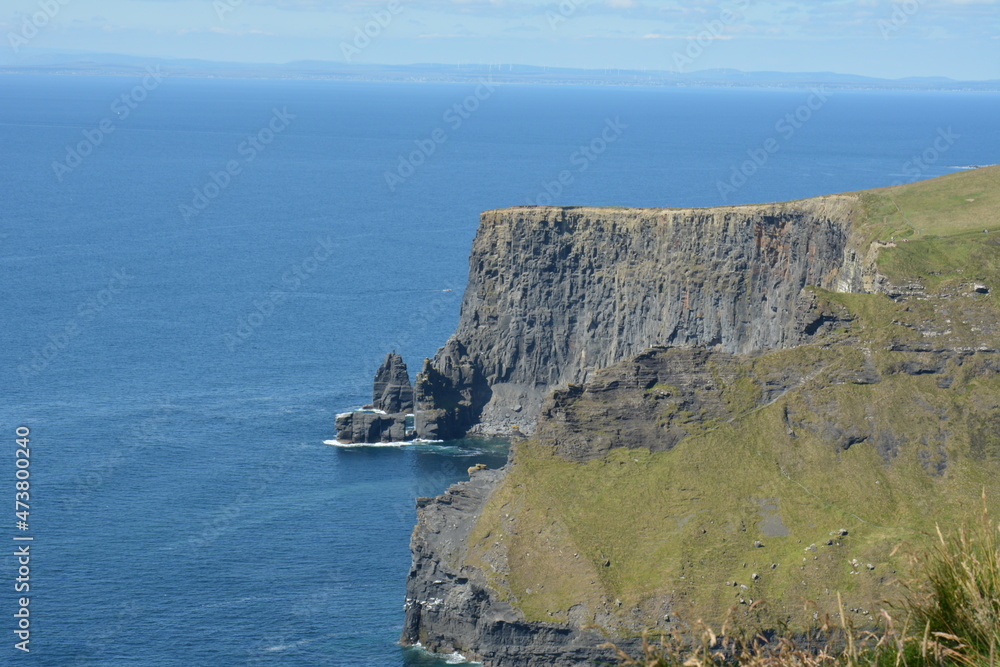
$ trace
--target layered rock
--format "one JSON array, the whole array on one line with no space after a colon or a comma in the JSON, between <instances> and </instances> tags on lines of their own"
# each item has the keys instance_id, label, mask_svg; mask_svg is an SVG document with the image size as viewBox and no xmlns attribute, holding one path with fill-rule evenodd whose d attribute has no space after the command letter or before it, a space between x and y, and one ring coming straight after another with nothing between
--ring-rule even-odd
<instances>
[{"instance_id":1,"label":"layered rock","mask_svg":"<svg viewBox=\"0 0 1000 667\"><path fill-rule=\"evenodd\" d=\"M860 289L865 275L858 249L850 247L849 232L858 204L856 197L845 195L781 204L700 209L621 209L524 207L484 212L472 250L469 277L457 332L423 369L417 381L418 408L441 411L424 419L424 425L436 423L448 434L475 428L484 432L531 431L544 397L552 388L585 381L595 372L652 347L701 345L735 353L795 345L804 334L795 317L804 285L846 290ZM854 258L844 273L845 258Z\"/></svg>"},{"instance_id":2,"label":"layered rock","mask_svg":"<svg viewBox=\"0 0 1000 667\"><path fill-rule=\"evenodd\" d=\"M426 360L415 384L416 430L420 437L427 439L452 439L461 437L478 418L480 407L489 401L491 390L479 367L473 362L461 342L453 338L437 353L434 361Z\"/></svg>"}]
</instances>

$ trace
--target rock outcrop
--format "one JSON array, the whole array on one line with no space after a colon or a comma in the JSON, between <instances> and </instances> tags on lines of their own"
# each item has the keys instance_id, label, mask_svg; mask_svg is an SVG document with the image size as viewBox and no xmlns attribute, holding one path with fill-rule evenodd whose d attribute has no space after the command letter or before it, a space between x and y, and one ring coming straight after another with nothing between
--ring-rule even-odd
<instances>
[{"instance_id":1,"label":"rock outcrop","mask_svg":"<svg viewBox=\"0 0 1000 667\"><path fill-rule=\"evenodd\" d=\"M371 411L356 411L337 415L335 425L338 441L345 444L360 443L373 443L400 442L412 439L414 434L408 432L405 414L390 415Z\"/></svg>"},{"instance_id":2,"label":"rock outcrop","mask_svg":"<svg viewBox=\"0 0 1000 667\"><path fill-rule=\"evenodd\" d=\"M484 212L470 258L470 272L457 332L422 370L417 382L417 409L438 411L422 419L423 428L450 434L470 430L505 433L513 426L530 433L543 400L552 388L585 382L594 372L655 346L704 346L734 353L799 344L804 334L796 316L806 284L845 291L860 289L864 271L857 267L859 251L851 246L850 229L858 207L857 197L841 195L781 204L700 209L623 209L523 207ZM847 258L855 258L850 270L840 274Z\"/></svg>"},{"instance_id":3,"label":"rock outcrop","mask_svg":"<svg viewBox=\"0 0 1000 667\"><path fill-rule=\"evenodd\" d=\"M406 365L401 356L394 351L387 355L375 375L373 389L373 405L375 409L389 414L408 413L413 412L413 389L411 385Z\"/></svg>"},{"instance_id":4,"label":"rock outcrop","mask_svg":"<svg viewBox=\"0 0 1000 667\"><path fill-rule=\"evenodd\" d=\"M407 644L417 644L444 653L458 652L468 658L483 661L487 664L522 665L545 665L549 667L573 667L593 664L592 658L612 659L613 652L595 647L606 641L599 634L555 624L527 623L517 610L491 592L481 570L465 565L468 536L488 497L503 476L505 470L480 470L472 472L470 481L453 485L442 497L417 499L418 522L410 540L414 566L408 577L404 626L401 641Z\"/></svg>"}]
</instances>

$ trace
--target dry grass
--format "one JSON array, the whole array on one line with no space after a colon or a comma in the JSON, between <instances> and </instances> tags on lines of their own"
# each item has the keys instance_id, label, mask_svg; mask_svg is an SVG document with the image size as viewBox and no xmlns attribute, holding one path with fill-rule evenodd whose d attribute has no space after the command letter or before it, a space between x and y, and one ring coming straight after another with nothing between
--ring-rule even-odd
<instances>
[{"instance_id":1,"label":"dry grass","mask_svg":"<svg viewBox=\"0 0 1000 667\"><path fill-rule=\"evenodd\" d=\"M924 575L910 584L905 606L908 613L923 623L947 646L995 663L1000 649L1000 527L990 519L984 495L982 512L978 520L960 528L955 535L947 539L938 528L939 540L930 551L917 557L919 571Z\"/></svg>"}]
</instances>

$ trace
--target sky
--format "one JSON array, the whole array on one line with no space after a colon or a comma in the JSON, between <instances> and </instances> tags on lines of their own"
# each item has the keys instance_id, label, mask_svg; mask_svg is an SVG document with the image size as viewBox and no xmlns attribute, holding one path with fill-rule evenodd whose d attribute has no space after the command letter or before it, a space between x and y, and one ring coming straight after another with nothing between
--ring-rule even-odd
<instances>
[{"instance_id":1,"label":"sky","mask_svg":"<svg viewBox=\"0 0 1000 667\"><path fill-rule=\"evenodd\" d=\"M722 0L358 0L4 0L0 9L0 33L5 36L0 62L12 64L48 49L223 61L274 63L314 60L375 64L516 64L593 69L639 69L689 72L717 67L748 71L833 72L889 78L943 76L961 80L1000 79L1000 0Z\"/></svg>"}]
</instances>

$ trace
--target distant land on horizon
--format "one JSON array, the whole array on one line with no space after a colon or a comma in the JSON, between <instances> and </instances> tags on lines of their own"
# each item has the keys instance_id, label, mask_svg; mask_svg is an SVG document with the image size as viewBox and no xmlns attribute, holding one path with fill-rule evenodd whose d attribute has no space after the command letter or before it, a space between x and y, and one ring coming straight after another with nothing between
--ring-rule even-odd
<instances>
[{"instance_id":1,"label":"distant land on horizon","mask_svg":"<svg viewBox=\"0 0 1000 667\"><path fill-rule=\"evenodd\" d=\"M1000 91L1000 80L959 81L945 77L913 77L890 79L829 72L781 72L769 71L747 72L735 69L710 69L687 72L615 69L601 70L549 67L513 64L432 64L386 65L307 60L284 63L246 63L183 59L164 59L116 54L73 52L37 49L14 60L0 60L0 73L127 76L143 74L148 67L159 67L165 75L199 78L244 78L401 82L472 82L488 76L496 83L521 83L577 85L710 87L777 88L800 88L820 85L841 89L970 91L993 92Z\"/></svg>"}]
</instances>

